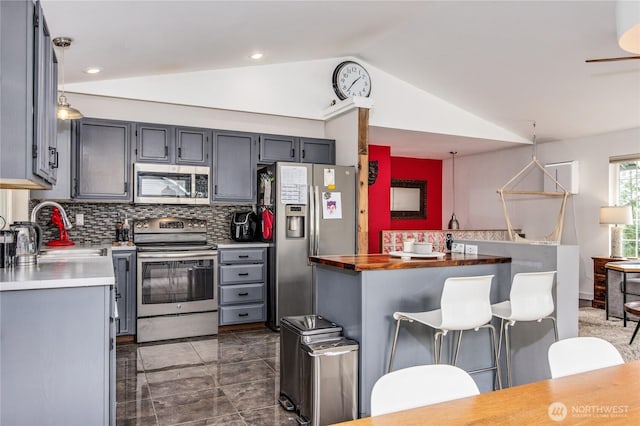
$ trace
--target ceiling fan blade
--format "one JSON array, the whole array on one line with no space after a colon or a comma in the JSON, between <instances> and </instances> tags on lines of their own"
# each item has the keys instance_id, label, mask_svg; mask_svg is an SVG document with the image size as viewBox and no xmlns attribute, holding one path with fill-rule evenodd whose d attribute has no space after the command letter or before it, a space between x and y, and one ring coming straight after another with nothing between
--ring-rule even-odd
<instances>
[{"instance_id":1,"label":"ceiling fan blade","mask_svg":"<svg viewBox=\"0 0 640 426\"><path fill-rule=\"evenodd\" d=\"M585 60L586 63L599 62L605 62L620 61L627 60L640 59L640 56L629 56L625 57L617 57L607 58L589 59Z\"/></svg>"}]
</instances>

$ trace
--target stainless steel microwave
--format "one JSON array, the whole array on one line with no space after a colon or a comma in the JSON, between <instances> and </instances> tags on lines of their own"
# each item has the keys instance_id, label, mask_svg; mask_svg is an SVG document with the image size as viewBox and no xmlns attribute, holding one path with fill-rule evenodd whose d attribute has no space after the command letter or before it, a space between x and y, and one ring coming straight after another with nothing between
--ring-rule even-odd
<instances>
[{"instance_id":1,"label":"stainless steel microwave","mask_svg":"<svg viewBox=\"0 0 640 426\"><path fill-rule=\"evenodd\" d=\"M134 203L188 204L210 204L210 168L201 166L134 163Z\"/></svg>"}]
</instances>

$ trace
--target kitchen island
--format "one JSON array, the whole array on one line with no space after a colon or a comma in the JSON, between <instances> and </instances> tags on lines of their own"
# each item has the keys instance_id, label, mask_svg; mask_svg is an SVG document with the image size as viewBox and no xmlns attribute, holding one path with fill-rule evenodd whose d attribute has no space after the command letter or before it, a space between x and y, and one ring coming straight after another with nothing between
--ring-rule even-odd
<instances>
[{"instance_id":1,"label":"kitchen island","mask_svg":"<svg viewBox=\"0 0 640 426\"><path fill-rule=\"evenodd\" d=\"M110 247L96 256L79 254L82 248L76 247L63 256L44 256L36 266L0 269L0 324L2 339L0 352L0 424L22 425L49 424L82 425L115 425L115 368L114 273Z\"/></svg>"},{"instance_id":2,"label":"kitchen island","mask_svg":"<svg viewBox=\"0 0 640 426\"><path fill-rule=\"evenodd\" d=\"M404 259L383 254L351 256L326 256L310 257L310 261L316 265L315 284L315 312L342 326L346 337L360 342L359 413L361 417L370 414L370 393L375 381L386 372L396 323L392 316L395 311L417 312L438 309L444 281L449 277L494 275L490 296L492 304L508 299L512 276L512 257L505 255L481 255L447 254L441 259ZM394 369L433 363L433 330L423 325L404 322L400 329ZM468 371L492 365L492 355L488 330L464 333L458 365ZM515 369L527 370L526 377L518 376L521 383L548 378L549 373L546 356L532 365L514 364ZM553 339L552 330L543 323L541 329L522 345L537 348L536 352L545 354ZM493 389L494 374L491 370L473 376L482 393ZM457 333L446 337L443 349L443 360L447 360ZM555 270L554 265L541 264L549 270ZM512 334L522 332L517 323ZM499 330L499 321L494 319L493 325ZM523 348L514 345L512 353Z\"/></svg>"},{"instance_id":3,"label":"kitchen island","mask_svg":"<svg viewBox=\"0 0 640 426\"><path fill-rule=\"evenodd\" d=\"M510 278L510 257L481 255L447 254L443 258L423 259L405 259L384 254L371 255L310 257L310 261L316 264L315 285L315 312L342 326L344 335L360 343L359 412L361 417L370 414L370 393L375 381L386 372L396 323L392 316L395 311L417 312L438 309L444 281L449 277L460 276L494 275L491 291L491 301L495 303L506 298L508 294ZM400 330L394 369L433 363L433 332L427 326L404 322ZM477 332L468 332L463 339L458 365L469 370L489 366L492 362L490 341L487 329ZM492 390L493 376L492 371L474 375L481 390ZM443 350L443 360L447 360L453 339L451 335L445 339Z\"/></svg>"}]
</instances>

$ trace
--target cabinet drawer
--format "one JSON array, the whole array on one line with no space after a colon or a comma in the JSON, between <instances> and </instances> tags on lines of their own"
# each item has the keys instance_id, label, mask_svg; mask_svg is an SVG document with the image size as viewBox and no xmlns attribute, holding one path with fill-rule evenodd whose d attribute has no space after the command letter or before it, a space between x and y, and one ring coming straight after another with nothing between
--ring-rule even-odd
<instances>
[{"instance_id":1,"label":"cabinet drawer","mask_svg":"<svg viewBox=\"0 0 640 426\"><path fill-rule=\"evenodd\" d=\"M265 309L264 303L258 304L241 305L225 306L219 307L220 313L220 324L223 325L257 322L262 322L266 320Z\"/></svg>"},{"instance_id":2,"label":"cabinet drawer","mask_svg":"<svg viewBox=\"0 0 640 426\"><path fill-rule=\"evenodd\" d=\"M220 304L224 305L229 304L261 302L264 302L264 283L257 283L255 284L229 285L220 287Z\"/></svg>"},{"instance_id":3,"label":"cabinet drawer","mask_svg":"<svg viewBox=\"0 0 640 426\"><path fill-rule=\"evenodd\" d=\"M219 253L219 264L236 263L261 263L265 261L265 249L259 248L254 249L242 249L220 250Z\"/></svg>"},{"instance_id":4,"label":"cabinet drawer","mask_svg":"<svg viewBox=\"0 0 640 426\"><path fill-rule=\"evenodd\" d=\"M594 261L594 273L603 275L606 274L605 264L609 262L609 260L598 260Z\"/></svg>"},{"instance_id":5,"label":"cabinet drawer","mask_svg":"<svg viewBox=\"0 0 640 426\"><path fill-rule=\"evenodd\" d=\"M248 264L246 265L243 264L239 265L224 265L220 266L220 280L219 284L221 285L241 283L260 282L264 282L265 278L264 268L264 264Z\"/></svg>"},{"instance_id":6,"label":"cabinet drawer","mask_svg":"<svg viewBox=\"0 0 640 426\"><path fill-rule=\"evenodd\" d=\"M604 302L606 297L606 292L604 287L601 287L597 286L595 287L594 288L594 301L597 301Z\"/></svg>"}]
</instances>

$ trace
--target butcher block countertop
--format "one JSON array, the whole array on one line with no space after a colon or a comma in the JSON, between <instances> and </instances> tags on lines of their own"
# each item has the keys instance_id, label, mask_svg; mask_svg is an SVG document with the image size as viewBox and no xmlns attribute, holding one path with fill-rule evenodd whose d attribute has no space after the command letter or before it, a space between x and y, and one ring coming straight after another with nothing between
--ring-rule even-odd
<instances>
[{"instance_id":1,"label":"butcher block countertop","mask_svg":"<svg viewBox=\"0 0 640 426\"><path fill-rule=\"evenodd\" d=\"M354 271L396 270L400 269L445 267L476 265L506 263L511 263L511 257L484 255L479 254L475 255L471 255L456 253L446 253L442 258L416 258L406 259L385 254L349 255L310 256L309 260L314 263Z\"/></svg>"}]
</instances>

